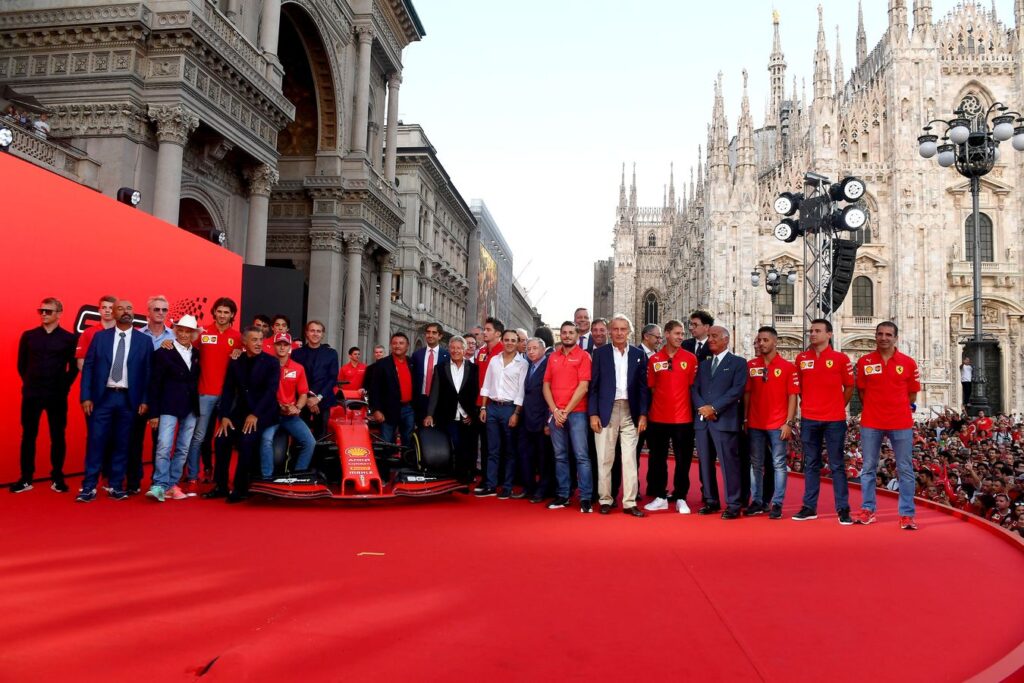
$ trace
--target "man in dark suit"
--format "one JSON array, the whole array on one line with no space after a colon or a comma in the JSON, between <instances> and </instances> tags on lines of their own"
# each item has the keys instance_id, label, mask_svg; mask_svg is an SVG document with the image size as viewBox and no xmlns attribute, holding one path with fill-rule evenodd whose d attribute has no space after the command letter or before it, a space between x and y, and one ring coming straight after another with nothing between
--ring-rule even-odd
<instances>
[{"instance_id":1,"label":"man in dark suit","mask_svg":"<svg viewBox=\"0 0 1024 683\"><path fill-rule=\"evenodd\" d=\"M543 385L548 356L546 341L539 337L534 337L527 340L526 350L529 367L524 386L524 394L518 446L519 450L520 475L525 485L524 495L529 497L531 503L541 503L544 499L553 495L551 491L554 480L554 450L547 430L550 412L543 394Z\"/></svg>"},{"instance_id":2,"label":"man in dark suit","mask_svg":"<svg viewBox=\"0 0 1024 683\"><path fill-rule=\"evenodd\" d=\"M742 401L747 379L746 360L728 351L729 331L722 326L711 326L708 337L711 358L700 362L696 379L691 388L692 403L698 414L695 426L698 454L704 487L705 498L704 505L697 513L705 515L717 512L721 507L715 469L715 453L719 457L726 493L727 508L722 514L722 519L738 519L742 505L741 494L741 459L739 451L739 435L742 424Z\"/></svg>"},{"instance_id":3,"label":"man in dark suit","mask_svg":"<svg viewBox=\"0 0 1024 683\"><path fill-rule=\"evenodd\" d=\"M614 500L611 489L611 474L615 458L616 443L621 436L621 462L623 489L623 512L638 517L647 516L636 504L638 485L636 458L637 436L646 429L649 393L646 369L646 356L643 351L627 343L633 331L631 321L624 315L618 314L611 319L609 327L611 343L596 348L593 354L588 410L590 427L595 435L598 465L599 510L601 514L609 514Z\"/></svg>"},{"instance_id":4,"label":"man in dark suit","mask_svg":"<svg viewBox=\"0 0 1024 683\"><path fill-rule=\"evenodd\" d=\"M416 350L411 357L411 364L418 369L412 374L413 390L413 402L414 414L416 423L422 423L427 414L427 408L431 391L435 368L450 359L449 352L440 346L442 331L440 323L433 322L427 324L424 331L425 347Z\"/></svg>"},{"instance_id":5,"label":"man in dark suit","mask_svg":"<svg viewBox=\"0 0 1024 683\"><path fill-rule=\"evenodd\" d=\"M114 305L115 327L97 332L90 344L82 369L81 402L88 426L85 472L82 488L75 501L88 503L95 499L97 481L102 468L104 452L111 448L110 497L116 501L128 498L124 485L133 420L147 412L147 394L153 350L151 339L133 328L134 310L131 301L119 300Z\"/></svg>"},{"instance_id":6,"label":"man in dark suit","mask_svg":"<svg viewBox=\"0 0 1024 683\"><path fill-rule=\"evenodd\" d=\"M279 363L275 357L263 352L264 341L262 329L250 327L243 331L244 353L229 363L220 404L222 417L216 432L215 485L203 498L227 498L227 503L237 503L247 499L251 468L259 461L262 430L277 423L279 414L277 395L281 375ZM228 477L233 446L238 448L238 458L231 492L228 494Z\"/></svg>"},{"instance_id":7,"label":"man in dark suit","mask_svg":"<svg viewBox=\"0 0 1024 683\"><path fill-rule=\"evenodd\" d=\"M710 328L714 325L714 317L704 310L697 309L691 313L688 324L692 337L683 341L682 348L694 354L700 363L711 356L711 351L708 345L708 337Z\"/></svg>"},{"instance_id":8,"label":"man in dark suit","mask_svg":"<svg viewBox=\"0 0 1024 683\"><path fill-rule=\"evenodd\" d=\"M339 362L338 353L328 344L322 341L326 330L324 324L318 320L310 320L305 327L305 344L292 352L291 359L304 367L309 389L309 395L306 403L302 410L302 419L316 439L324 435L332 407L338 403L335 394L336 384L339 378Z\"/></svg>"},{"instance_id":9,"label":"man in dark suit","mask_svg":"<svg viewBox=\"0 0 1024 683\"><path fill-rule=\"evenodd\" d=\"M594 341L591 334L591 322L589 312L587 308L582 307L575 309L574 316L574 322L579 332L579 337L576 344L588 353L592 353L594 346Z\"/></svg>"},{"instance_id":10,"label":"man in dark suit","mask_svg":"<svg viewBox=\"0 0 1024 683\"><path fill-rule=\"evenodd\" d=\"M376 362L372 373L367 372L368 388L368 400L372 418L381 424L381 438L388 443L395 443L396 432L400 437L402 446L411 446L415 417L412 404L413 396L413 377L417 370L407 355L409 344L408 336L401 332L392 334L390 341L391 354Z\"/></svg>"},{"instance_id":11,"label":"man in dark suit","mask_svg":"<svg viewBox=\"0 0 1024 683\"><path fill-rule=\"evenodd\" d=\"M175 337L170 348L161 347L154 351L149 392L149 409L150 425L158 432L152 485L145 495L161 502L167 497L177 501L190 497L177 485L181 478L199 413L199 380L200 374L199 353L192 343L198 328L197 320L191 315L185 315L175 323L173 330Z\"/></svg>"},{"instance_id":12,"label":"man in dark suit","mask_svg":"<svg viewBox=\"0 0 1024 683\"><path fill-rule=\"evenodd\" d=\"M450 357L434 367L429 399L423 423L424 427L436 427L446 431L451 441L455 458L456 473L461 480L469 484L473 478L476 453L474 448L476 435L475 418L477 411L476 404L479 390L477 367L465 359L466 343L464 337L456 336L449 340Z\"/></svg>"}]
</instances>

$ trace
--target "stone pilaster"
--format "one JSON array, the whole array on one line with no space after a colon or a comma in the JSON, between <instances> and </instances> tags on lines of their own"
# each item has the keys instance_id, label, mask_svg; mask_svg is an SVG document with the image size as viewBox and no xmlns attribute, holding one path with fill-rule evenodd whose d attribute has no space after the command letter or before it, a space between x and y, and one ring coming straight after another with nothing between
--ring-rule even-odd
<instances>
[{"instance_id":1,"label":"stone pilaster","mask_svg":"<svg viewBox=\"0 0 1024 683\"><path fill-rule=\"evenodd\" d=\"M367 150L367 130L371 63L371 53L374 36L372 27L358 25L355 29L359 43L358 52L355 109L352 118L353 122L351 148L353 152L366 154Z\"/></svg>"},{"instance_id":2,"label":"stone pilaster","mask_svg":"<svg viewBox=\"0 0 1024 683\"><path fill-rule=\"evenodd\" d=\"M393 271L396 262L394 256L389 253L384 253L378 256L378 261L380 269L380 288L378 310L378 343L388 349L391 333L391 296L393 285Z\"/></svg>"},{"instance_id":3,"label":"stone pilaster","mask_svg":"<svg viewBox=\"0 0 1024 683\"><path fill-rule=\"evenodd\" d=\"M345 298L344 329L345 329L344 344L345 349L358 344L361 291L361 278L363 253L370 240L364 235L353 233L345 236L345 250L348 256Z\"/></svg>"},{"instance_id":4,"label":"stone pilaster","mask_svg":"<svg viewBox=\"0 0 1024 683\"><path fill-rule=\"evenodd\" d=\"M398 72L391 72L388 81L388 96L386 142L384 173L386 181L394 184L396 172L396 162L399 106L399 91L403 76Z\"/></svg>"},{"instance_id":5,"label":"stone pilaster","mask_svg":"<svg viewBox=\"0 0 1024 683\"><path fill-rule=\"evenodd\" d=\"M325 340L337 348L341 345L341 323L342 315L341 298L343 274L343 240L340 232L332 228L320 227L315 224L310 233L310 255L309 288L307 318L321 320L325 326Z\"/></svg>"},{"instance_id":6,"label":"stone pilaster","mask_svg":"<svg viewBox=\"0 0 1024 683\"><path fill-rule=\"evenodd\" d=\"M182 106L151 105L148 110L148 116L157 123L158 154L155 178L155 193L153 207L153 215L177 226L179 214L183 158L185 146L191 133L198 127L199 119L195 113Z\"/></svg>"},{"instance_id":7,"label":"stone pilaster","mask_svg":"<svg viewBox=\"0 0 1024 683\"><path fill-rule=\"evenodd\" d=\"M272 188L280 178L277 170L266 164L262 164L247 171L246 176L249 183L250 196L245 257L245 263L252 265L265 265L266 255L267 228L269 205L269 199Z\"/></svg>"}]
</instances>

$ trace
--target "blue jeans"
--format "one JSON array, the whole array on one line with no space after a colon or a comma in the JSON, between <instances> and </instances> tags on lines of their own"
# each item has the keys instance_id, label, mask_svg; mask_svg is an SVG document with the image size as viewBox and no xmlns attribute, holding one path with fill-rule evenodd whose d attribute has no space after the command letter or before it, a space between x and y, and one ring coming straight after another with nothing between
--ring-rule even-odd
<instances>
[{"instance_id":1,"label":"blue jeans","mask_svg":"<svg viewBox=\"0 0 1024 683\"><path fill-rule=\"evenodd\" d=\"M157 431L157 445L154 466L153 484L167 489L177 485L182 475L197 420L195 413L180 419L172 415L160 415ZM173 457L170 455L173 447Z\"/></svg>"},{"instance_id":2,"label":"blue jeans","mask_svg":"<svg viewBox=\"0 0 1024 683\"><path fill-rule=\"evenodd\" d=\"M774 493L771 501L772 505L783 505L787 481L787 443L781 439L781 428L770 430L749 429L749 442L751 466L751 493L753 502L763 504L763 496L764 453L766 446L770 447L774 474Z\"/></svg>"},{"instance_id":3,"label":"blue jeans","mask_svg":"<svg viewBox=\"0 0 1024 683\"><path fill-rule=\"evenodd\" d=\"M486 423L488 452L484 483L484 487L491 488L500 487L508 490L512 489L514 468L516 457L513 439L513 429L507 424L517 408L514 404L500 405L490 402L487 406L487 419ZM498 483L498 471L502 456L504 456L504 465L501 469L501 481Z\"/></svg>"},{"instance_id":4,"label":"blue jeans","mask_svg":"<svg viewBox=\"0 0 1024 683\"><path fill-rule=\"evenodd\" d=\"M861 440L863 452L863 468L861 473L862 507L873 512L876 510L876 475L880 457L881 441L884 436L888 436L895 455L899 486L899 495L898 510L900 516L914 516L915 512L914 498L916 483L912 462L913 429L883 430L861 426Z\"/></svg>"},{"instance_id":5,"label":"blue jeans","mask_svg":"<svg viewBox=\"0 0 1024 683\"><path fill-rule=\"evenodd\" d=\"M819 421L804 418L801 422L801 437L803 448L805 479L805 491L802 505L816 512L820 487L821 453L823 442L827 451L834 494L836 511L849 510L848 489L844 458L844 444L847 428L846 421Z\"/></svg>"},{"instance_id":6,"label":"blue jeans","mask_svg":"<svg viewBox=\"0 0 1024 683\"><path fill-rule=\"evenodd\" d=\"M299 471L308 469L314 450L316 441L309 428L302 419L300 415L281 416L278 423L266 428L261 435L260 454L261 473L264 478L271 478L274 473L275 436L282 430L293 437L299 446L299 454L292 470ZM284 433L278 441L284 446L286 437Z\"/></svg>"},{"instance_id":7,"label":"blue jeans","mask_svg":"<svg viewBox=\"0 0 1024 683\"><path fill-rule=\"evenodd\" d=\"M413 447L412 437L415 421L413 408L411 404L405 404L401 406L401 412L397 423L386 421L381 425L381 438L388 443L395 443L396 430L401 437L401 445L404 447Z\"/></svg>"},{"instance_id":8,"label":"blue jeans","mask_svg":"<svg viewBox=\"0 0 1024 683\"><path fill-rule=\"evenodd\" d=\"M581 501L590 500L593 489L593 481L588 449L587 432L589 428L589 421L586 412L575 412L570 413L564 426L560 427L552 420L550 424L551 430L551 437L555 455L555 467L557 491L556 496L563 498L568 498L571 485L569 474L568 447L570 440L576 463L577 483Z\"/></svg>"},{"instance_id":9,"label":"blue jeans","mask_svg":"<svg viewBox=\"0 0 1024 683\"><path fill-rule=\"evenodd\" d=\"M199 395L199 413L188 449L186 477L190 480L196 480L199 475L199 463L201 446L205 438L211 418L219 403L220 395Z\"/></svg>"}]
</instances>

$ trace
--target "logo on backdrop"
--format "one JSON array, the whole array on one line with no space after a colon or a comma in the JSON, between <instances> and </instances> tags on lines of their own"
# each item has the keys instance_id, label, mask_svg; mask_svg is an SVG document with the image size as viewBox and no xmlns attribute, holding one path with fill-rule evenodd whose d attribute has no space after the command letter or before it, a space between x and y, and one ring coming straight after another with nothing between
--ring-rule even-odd
<instances>
[{"instance_id":1,"label":"logo on backdrop","mask_svg":"<svg viewBox=\"0 0 1024 683\"><path fill-rule=\"evenodd\" d=\"M203 309L208 301L208 297L192 297L174 301L169 307L168 322L176 321L185 315L194 315L201 329L206 316ZM81 305L76 314L73 331L80 334L89 327L100 324L101 318L98 308L94 305ZM148 321L145 315L137 312L134 317L133 326L142 327L146 325Z\"/></svg>"}]
</instances>

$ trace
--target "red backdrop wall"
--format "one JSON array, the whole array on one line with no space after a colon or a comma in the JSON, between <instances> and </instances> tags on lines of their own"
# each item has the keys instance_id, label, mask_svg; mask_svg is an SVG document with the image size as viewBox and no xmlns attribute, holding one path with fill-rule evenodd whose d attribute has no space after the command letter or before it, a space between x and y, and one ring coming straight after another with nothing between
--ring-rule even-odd
<instances>
[{"instance_id":1,"label":"red backdrop wall","mask_svg":"<svg viewBox=\"0 0 1024 683\"><path fill-rule=\"evenodd\" d=\"M145 316L147 297L161 293L169 299L172 319L191 312L202 324L212 325L211 303L219 296L229 296L240 304L242 258L211 242L7 154L0 154L0 270L8 323L0 328L0 483L17 480L19 473L21 382L16 369L17 345L22 332L40 323L36 310L42 298L52 295L63 302L62 326L73 331L92 322L99 297L107 293L132 300L137 316ZM79 405L79 383L77 379L70 396L67 473L82 470L85 438L84 420ZM49 448L44 417L37 449L36 477L49 473Z\"/></svg>"}]
</instances>

